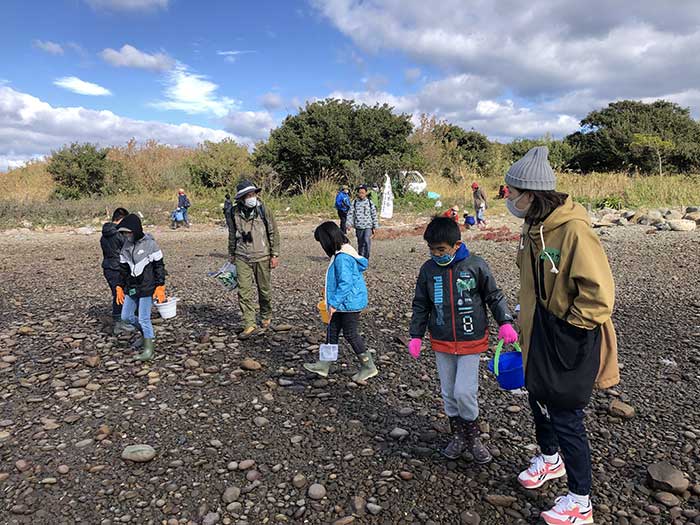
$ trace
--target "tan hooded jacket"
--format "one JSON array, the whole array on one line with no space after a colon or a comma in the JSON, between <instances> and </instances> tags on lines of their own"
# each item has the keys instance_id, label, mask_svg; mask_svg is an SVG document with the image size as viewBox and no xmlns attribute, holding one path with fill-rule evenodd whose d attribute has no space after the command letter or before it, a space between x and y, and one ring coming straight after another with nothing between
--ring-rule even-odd
<instances>
[{"instance_id":1,"label":"tan hooded jacket","mask_svg":"<svg viewBox=\"0 0 700 525\"><path fill-rule=\"evenodd\" d=\"M601 345L600 368L596 383L596 388L609 388L619 383L620 377L618 365L616 335L611 319L615 294L613 278L607 257L596 234L591 227L590 219L584 208L569 197L564 204L555 210L541 224L524 224L517 260L521 283L520 296L521 312L519 318L522 334L523 360L527 363L536 301L538 297L542 305L557 317L575 326L589 330L601 325ZM536 283L533 277L532 261L533 257L535 262Z\"/></svg>"}]
</instances>

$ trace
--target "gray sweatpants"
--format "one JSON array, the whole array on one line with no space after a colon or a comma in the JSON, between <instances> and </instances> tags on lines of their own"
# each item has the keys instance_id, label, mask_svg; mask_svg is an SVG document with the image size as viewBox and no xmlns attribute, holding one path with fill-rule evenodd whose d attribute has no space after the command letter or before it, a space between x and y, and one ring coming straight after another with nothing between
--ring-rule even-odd
<instances>
[{"instance_id":1,"label":"gray sweatpants","mask_svg":"<svg viewBox=\"0 0 700 525\"><path fill-rule=\"evenodd\" d=\"M435 352L436 362L441 385L441 392L444 403L446 415L450 417L459 416L466 421L473 421L477 419L479 414L478 401L478 388L480 355L456 355L439 352Z\"/></svg>"}]
</instances>

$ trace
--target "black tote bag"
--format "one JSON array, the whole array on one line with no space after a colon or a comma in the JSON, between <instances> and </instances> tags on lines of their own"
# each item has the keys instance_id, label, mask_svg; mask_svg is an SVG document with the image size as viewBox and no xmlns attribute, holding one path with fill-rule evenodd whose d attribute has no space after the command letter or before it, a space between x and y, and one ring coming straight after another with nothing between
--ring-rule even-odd
<instances>
[{"instance_id":1,"label":"black tote bag","mask_svg":"<svg viewBox=\"0 0 700 525\"><path fill-rule=\"evenodd\" d=\"M563 409L583 409L589 402L600 365L601 331L600 326L590 330L577 327L557 317L542 305L538 295L536 303L526 369L525 385L529 393L534 399L547 405ZM534 259L531 253L531 258L534 282L537 283Z\"/></svg>"}]
</instances>

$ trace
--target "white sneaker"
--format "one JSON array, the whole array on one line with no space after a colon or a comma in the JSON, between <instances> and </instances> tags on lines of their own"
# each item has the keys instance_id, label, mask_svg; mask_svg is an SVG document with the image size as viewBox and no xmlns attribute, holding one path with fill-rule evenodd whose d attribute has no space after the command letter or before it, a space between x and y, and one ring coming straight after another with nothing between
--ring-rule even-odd
<instances>
[{"instance_id":1,"label":"white sneaker","mask_svg":"<svg viewBox=\"0 0 700 525\"><path fill-rule=\"evenodd\" d=\"M546 462L543 455L539 455L532 459L529 468L519 474L518 479L519 483L526 489L536 489L542 486L546 482L553 479L557 479L562 477L566 474L565 467L560 455L557 455L557 462L553 464Z\"/></svg>"},{"instance_id":2,"label":"white sneaker","mask_svg":"<svg viewBox=\"0 0 700 525\"><path fill-rule=\"evenodd\" d=\"M565 496L555 499L555 506L548 511L542 512L540 516L548 525L582 525L593 524L592 505L585 508L573 497L569 493Z\"/></svg>"}]
</instances>

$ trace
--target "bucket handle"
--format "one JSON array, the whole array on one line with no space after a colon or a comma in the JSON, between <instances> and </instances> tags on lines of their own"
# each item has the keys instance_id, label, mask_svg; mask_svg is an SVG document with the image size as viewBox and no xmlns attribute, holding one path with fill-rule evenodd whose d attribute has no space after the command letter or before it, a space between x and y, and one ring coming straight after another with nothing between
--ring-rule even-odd
<instances>
[{"instance_id":1,"label":"bucket handle","mask_svg":"<svg viewBox=\"0 0 700 525\"><path fill-rule=\"evenodd\" d=\"M504 344L504 340L500 339L497 345L494 358L494 375L497 376L499 375L499 363L501 354ZM520 345L516 342L512 344L514 349L518 352L522 352Z\"/></svg>"}]
</instances>

